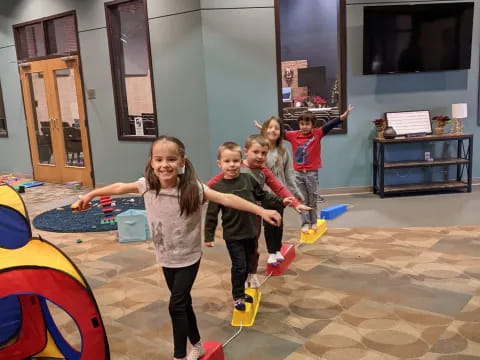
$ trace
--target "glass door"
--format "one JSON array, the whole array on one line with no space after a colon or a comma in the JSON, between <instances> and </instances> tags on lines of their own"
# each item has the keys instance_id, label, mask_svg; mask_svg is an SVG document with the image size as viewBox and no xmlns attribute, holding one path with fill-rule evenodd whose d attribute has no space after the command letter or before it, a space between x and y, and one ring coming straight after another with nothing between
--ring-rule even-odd
<instances>
[{"instance_id":1,"label":"glass door","mask_svg":"<svg viewBox=\"0 0 480 360\"><path fill-rule=\"evenodd\" d=\"M20 71L27 122L34 175L35 180L62 183L76 180L81 181L84 186L93 186L91 173L90 150L85 119L83 91L79 70L77 55L67 57L50 59L21 64Z\"/></svg>"}]
</instances>

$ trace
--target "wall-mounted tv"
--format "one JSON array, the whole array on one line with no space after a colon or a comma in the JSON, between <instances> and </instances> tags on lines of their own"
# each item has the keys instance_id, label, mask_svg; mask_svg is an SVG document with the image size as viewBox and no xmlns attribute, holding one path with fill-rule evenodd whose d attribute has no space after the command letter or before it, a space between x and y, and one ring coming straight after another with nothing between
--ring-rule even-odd
<instances>
[{"instance_id":1,"label":"wall-mounted tv","mask_svg":"<svg viewBox=\"0 0 480 360\"><path fill-rule=\"evenodd\" d=\"M445 3L406 5L368 6L364 7L363 74L381 74L440 71L466 69L470 67L474 2L453 2Z\"/></svg>"}]
</instances>

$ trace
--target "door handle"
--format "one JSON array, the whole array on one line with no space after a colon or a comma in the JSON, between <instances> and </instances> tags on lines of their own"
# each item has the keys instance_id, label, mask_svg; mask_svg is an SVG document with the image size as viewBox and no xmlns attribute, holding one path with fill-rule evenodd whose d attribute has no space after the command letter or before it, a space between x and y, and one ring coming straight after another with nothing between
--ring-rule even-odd
<instances>
[{"instance_id":1,"label":"door handle","mask_svg":"<svg viewBox=\"0 0 480 360\"><path fill-rule=\"evenodd\" d=\"M52 129L53 128L58 130L59 128L57 120L55 117L52 117L49 119L52 125Z\"/></svg>"}]
</instances>

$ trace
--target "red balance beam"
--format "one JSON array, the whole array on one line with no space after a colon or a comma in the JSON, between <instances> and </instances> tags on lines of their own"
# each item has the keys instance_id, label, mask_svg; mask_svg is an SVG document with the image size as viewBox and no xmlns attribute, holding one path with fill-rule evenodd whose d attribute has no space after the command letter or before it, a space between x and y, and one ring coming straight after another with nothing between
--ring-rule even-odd
<instances>
[{"instance_id":1,"label":"red balance beam","mask_svg":"<svg viewBox=\"0 0 480 360\"><path fill-rule=\"evenodd\" d=\"M288 268L296 256L295 251L295 246L292 244L282 244L281 252L284 258L284 262L280 262L275 266L271 265L267 265L265 273L267 275L278 276L283 274Z\"/></svg>"},{"instance_id":2,"label":"red balance beam","mask_svg":"<svg viewBox=\"0 0 480 360\"><path fill-rule=\"evenodd\" d=\"M217 342L211 341L207 341L203 343L203 347L205 351L205 355L200 359L204 360L226 360L223 350L222 344Z\"/></svg>"}]
</instances>

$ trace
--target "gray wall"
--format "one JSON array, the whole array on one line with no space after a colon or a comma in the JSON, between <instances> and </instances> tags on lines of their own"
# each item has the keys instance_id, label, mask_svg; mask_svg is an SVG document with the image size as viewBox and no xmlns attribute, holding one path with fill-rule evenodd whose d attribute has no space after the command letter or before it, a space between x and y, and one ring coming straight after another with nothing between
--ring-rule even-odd
<instances>
[{"instance_id":1,"label":"gray wall","mask_svg":"<svg viewBox=\"0 0 480 360\"><path fill-rule=\"evenodd\" d=\"M277 114L274 17L273 0L249 0L155 1L149 0L148 5L153 67L160 132L178 136L187 144L187 150L203 180L216 172L215 149L222 141L233 140L243 144L245 137L255 131L252 119L264 120L268 115ZM467 102L470 116L465 123L465 130L480 137L480 129L476 124L478 99L479 37L478 0L475 7L471 70L433 73L369 76L362 76L362 34L363 4L379 1L349 0L347 4L347 101L357 107L348 120L348 134L329 136L323 140L323 168L320 172L320 183L322 187L370 186L372 170L371 157L374 128L371 121L386 112L416 109L430 109L433 116L439 114L450 114L451 103ZM0 171L31 172L24 116L16 65L7 61L16 59L11 34L11 24L77 8L85 88L96 88L97 100L87 100L87 106L94 166L97 183L134 179L142 173L149 143L121 142L117 140L109 58L102 0L75 1L33 0L2 0L0 6L0 76L4 90L9 138L0 140ZM474 161L474 177L480 177L480 152L475 148Z\"/></svg>"},{"instance_id":2,"label":"gray wall","mask_svg":"<svg viewBox=\"0 0 480 360\"><path fill-rule=\"evenodd\" d=\"M4 91L9 138L0 138L0 172L32 173L29 151L21 92L16 64L7 62L16 59L12 28L14 24L75 9L77 16L84 83L84 89L96 89L97 98L86 102L94 170L96 183L102 184L118 181L131 181L142 175L150 144L146 142L118 141L117 136L115 114L104 7L103 0L41 0L6 1L0 2L0 77ZM148 10L156 100L160 134L178 136L186 143L188 156L192 159L200 176L205 179L212 173L211 168L204 70L200 6L199 0L178 1L148 1ZM17 154L8 157L4 154Z\"/></svg>"},{"instance_id":3,"label":"gray wall","mask_svg":"<svg viewBox=\"0 0 480 360\"><path fill-rule=\"evenodd\" d=\"M202 24L204 47L205 71L207 86L209 125L211 147L210 160L215 169L216 151L218 145L225 141L236 141L243 146L246 137L256 131L253 125L253 119L263 120L273 113L277 114L275 34L273 1L208 1L202 1Z\"/></svg>"}]
</instances>

